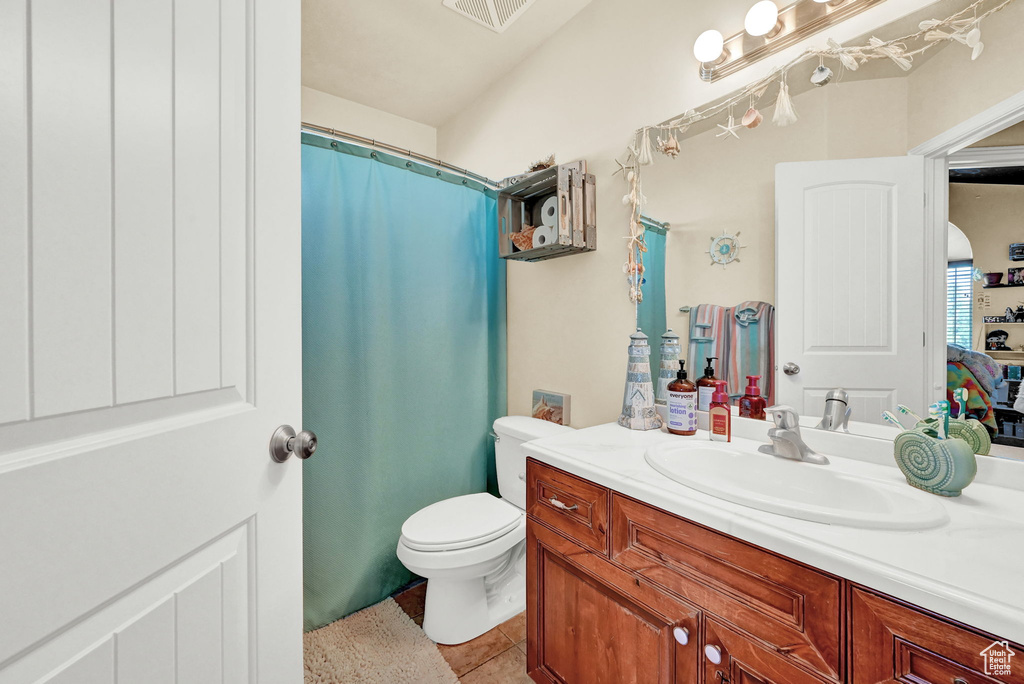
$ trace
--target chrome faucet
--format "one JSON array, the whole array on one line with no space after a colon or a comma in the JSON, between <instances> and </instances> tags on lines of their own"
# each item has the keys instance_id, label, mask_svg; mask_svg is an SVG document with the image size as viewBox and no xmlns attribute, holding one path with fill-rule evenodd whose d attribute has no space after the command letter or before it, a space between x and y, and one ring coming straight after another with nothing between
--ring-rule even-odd
<instances>
[{"instance_id":1,"label":"chrome faucet","mask_svg":"<svg viewBox=\"0 0 1024 684\"><path fill-rule=\"evenodd\" d=\"M826 465L830 462L825 456L818 454L805 444L800 433L799 415L792 407L785 405L778 405L766 408L766 413L771 414L777 426L767 431L772 443L759 446L759 452L784 458L822 465Z\"/></svg>"},{"instance_id":2,"label":"chrome faucet","mask_svg":"<svg viewBox=\"0 0 1024 684\"><path fill-rule=\"evenodd\" d=\"M848 394L843 388L837 388L828 392L825 399L825 404L823 417L817 428L829 431L840 431L849 432L848 424L852 410L849 406L849 399Z\"/></svg>"}]
</instances>

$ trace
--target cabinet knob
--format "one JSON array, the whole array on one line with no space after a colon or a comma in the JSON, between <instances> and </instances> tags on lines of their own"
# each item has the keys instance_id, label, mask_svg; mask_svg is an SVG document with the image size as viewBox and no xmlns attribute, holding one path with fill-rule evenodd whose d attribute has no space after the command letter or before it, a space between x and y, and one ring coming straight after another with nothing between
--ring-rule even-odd
<instances>
[{"instance_id":1,"label":"cabinet knob","mask_svg":"<svg viewBox=\"0 0 1024 684\"><path fill-rule=\"evenodd\" d=\"M687 645L689 641L689 632L687 628L680 626L676 626L673 630L673 635L675 639L679 644L683 645Z\"/></svg>"},{"instance_id":2,"label":"cabinet knob","mask_svg":"<svg viewBox=\"0 0 1024 684\"><path fill-rule=\"evenodd\" d=\"M713 664L718 665L722 663L722 652L720 647L708 644L709 645L705 645L704 652L707 659Z\"/></svg>"}]
</instances>

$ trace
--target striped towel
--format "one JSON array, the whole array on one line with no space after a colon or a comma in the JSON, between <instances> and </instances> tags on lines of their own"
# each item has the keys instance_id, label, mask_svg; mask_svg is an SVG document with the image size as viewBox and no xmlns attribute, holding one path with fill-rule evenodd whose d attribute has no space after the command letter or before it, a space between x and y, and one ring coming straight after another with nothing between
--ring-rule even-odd
<instances>
[{"instance_id":1,"label":"striped towel","mask_svg":"<svg viewBox=\"0 0 1024 684\"><path fill-rule=\"evenodd\" d=\"M774 307L766 302L754 301L746 301L729 310L728 321L729 348L727 377L730 394L734 396L742 396L746 386L746 375L761 375L760 385L762 394L770 406L773 402L774 384L773 380L774 358Z\"/></svg>"},{"instance_id":2,"label":"striped towel","mask_svg":"<svg viewBox=\"0 0 1024 684\"><path fill-rule=\"evenodd\" d=\"M690 321L688 359L692 377L696 379L702 377L707 358L716 357L720 360L715 365L717 379L725 380L722 374L727 372L725 362L729 354L729 344L728 325L729 309L721 306L709 304L701 304L691 310Z\"/></svg>"}]
</instances>

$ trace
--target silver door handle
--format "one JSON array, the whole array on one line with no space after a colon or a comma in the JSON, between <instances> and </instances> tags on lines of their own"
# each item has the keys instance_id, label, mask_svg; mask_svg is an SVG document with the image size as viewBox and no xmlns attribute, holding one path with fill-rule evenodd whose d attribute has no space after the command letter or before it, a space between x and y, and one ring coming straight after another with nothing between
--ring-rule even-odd
<instances>
[{"instance_id":1,"label":"silver door handle","mask_svg":"<svg viewBox=\"0 0 1024 684\"><path fill-rule=\"evenodd\" d=\"M790 375L790 376L799 374L801 369L798 365L792 362L787 362L783 367L783 371L786 375Z\"/></svg>"},{"instance_id":2,"label":"silver door handle","mask_svg":"<svg viewBox=\"0 0 1024 684\"><path fill-rule=\"evenodd\" d=\"M552 505L559 509L566 511L574 511L578 509L578 504L574 504L570 506L565 505L563 502L559 501L556 497L552 497L549 501Z\"/></svg>"},{"instance_id":3,"label":"silver door handle","mask_svg":"<svg viewBox=\"0 0 1024 684\"><path fill-rule=\"evenodd\" d=\"M317 448L317 437L312 431L304 430L296 434L295 430L289 425L280 425L273 434L270 443L270 455L275 462L283 463L293 454L300 459L306 459L313 455Z\"/></svg>"}]
</instances>

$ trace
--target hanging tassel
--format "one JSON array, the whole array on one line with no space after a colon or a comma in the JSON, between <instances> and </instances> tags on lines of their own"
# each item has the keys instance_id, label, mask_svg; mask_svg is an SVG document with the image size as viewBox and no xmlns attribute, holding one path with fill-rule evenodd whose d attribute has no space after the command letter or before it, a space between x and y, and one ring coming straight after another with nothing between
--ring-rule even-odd
<instances>
[{"instance_id":1,"label":"hanging tassel","mask_svg":"<svg viewBox=\"0 0 1024 684\"><path fill-rule=\"evenodd\" d=\"M786 126L795 123L798 119L788 88L785 76L780 82L779 94L775 104L775 108L773 116L773 123L779 126Z\"/></svg>"},{"instance_id":2,"label":"hanging tassel","mask_svg":"<svg viewBox=\"0 0 1024 684\"><path fill-rule=\"evenodd\" d=\"M653 164L653 150L650 138L650 133L649 129L645 128L642 133L640 144L640 148L637 155L637 163L643 166Z\"/></svg>"}]
</instances>

